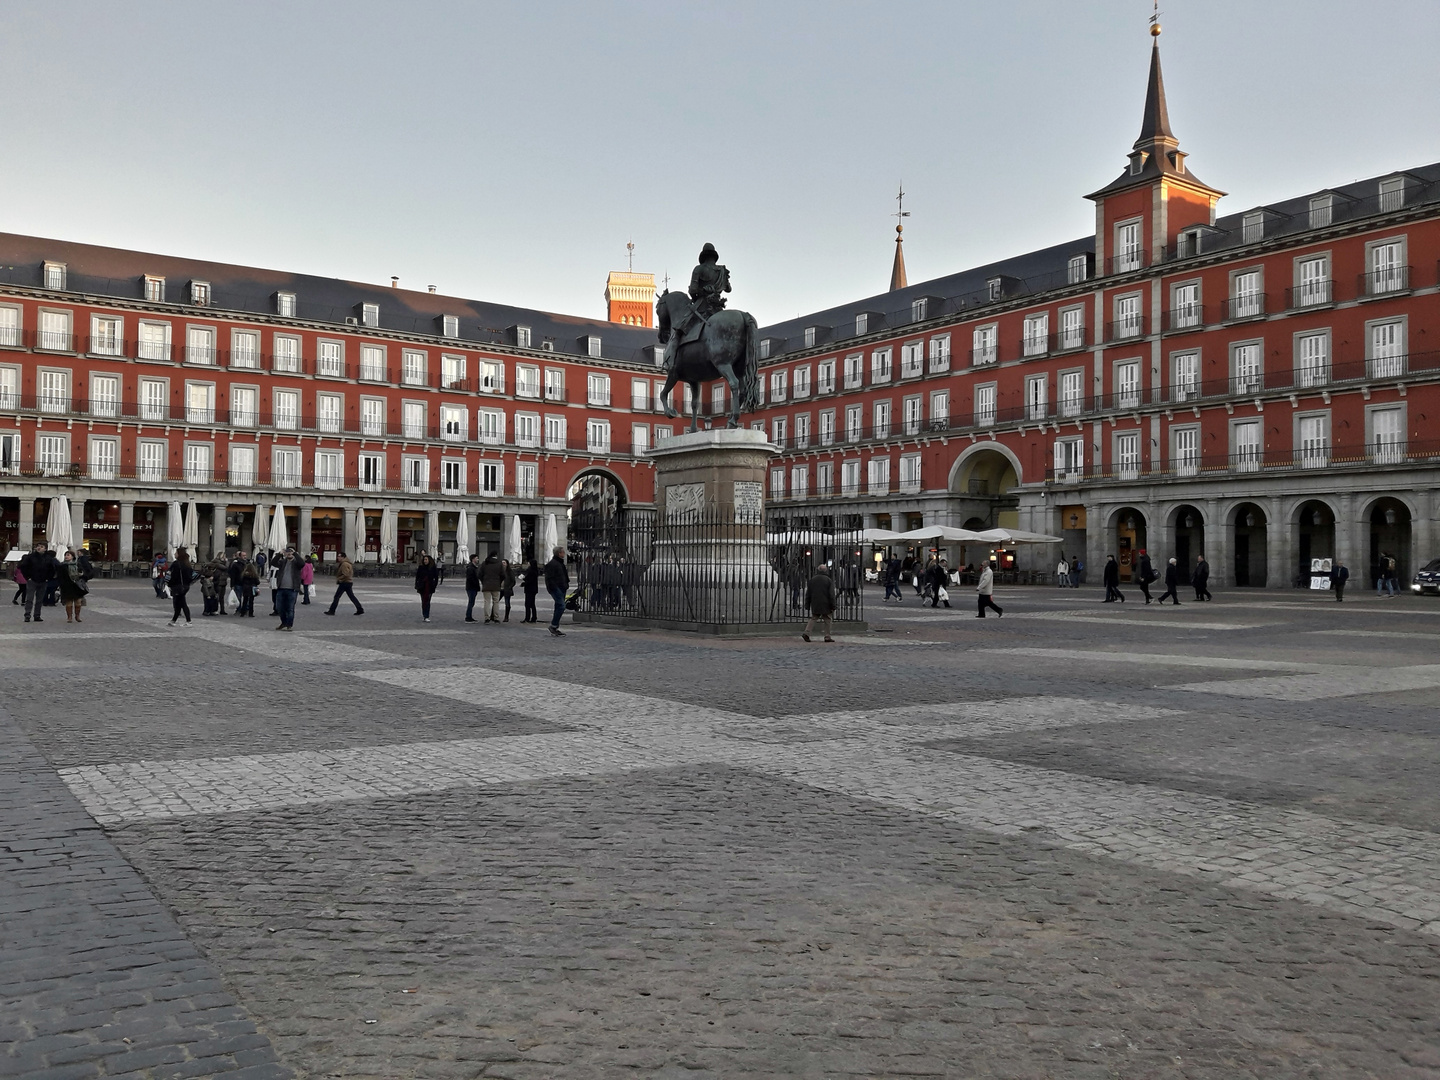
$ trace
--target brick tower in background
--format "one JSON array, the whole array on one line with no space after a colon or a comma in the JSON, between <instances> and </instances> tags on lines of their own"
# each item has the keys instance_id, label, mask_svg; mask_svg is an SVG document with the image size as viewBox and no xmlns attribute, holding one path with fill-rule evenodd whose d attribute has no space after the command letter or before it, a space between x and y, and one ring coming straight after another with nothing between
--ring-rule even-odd
<instances>
[{"instance_id":1,"label":"brick tower in background","mask_svg":"<svg viewBox=\"0 0 1440 1080\"><path fill-rule=\"evenodd\" d=\"M608 275L605 293L608 311L607 317L610 322L636 327L653 328L656 296L654 273L638 273L633 270L634 243L626 244L630 266L626 271L613 271Z\"/></svg>"}]
</instances>

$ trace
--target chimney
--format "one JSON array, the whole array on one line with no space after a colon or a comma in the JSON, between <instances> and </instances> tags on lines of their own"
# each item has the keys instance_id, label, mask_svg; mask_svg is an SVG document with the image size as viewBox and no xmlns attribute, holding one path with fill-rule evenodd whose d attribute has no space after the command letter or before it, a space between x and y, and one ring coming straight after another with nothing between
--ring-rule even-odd
<instances>
[{"instance_id":1,"label":"chimney","mask_svg":"<svg viewBox=\"0 0 1440 1080\"><path fill-rule=\"evenodd\" d=\"M427 288L429 293L433 294L437 292L437 286L433 284L429 284Z\"/></svg>"},{"instance_id":2,"label":"chimney","mask_svg":"<svg viewBox=\"0 0 1440 1080\"><path fill-rule=\"evenodd\" d=\"M391 288L398 288L399 277L392 275L391 278Z\"/></svg>"}]
</instances>

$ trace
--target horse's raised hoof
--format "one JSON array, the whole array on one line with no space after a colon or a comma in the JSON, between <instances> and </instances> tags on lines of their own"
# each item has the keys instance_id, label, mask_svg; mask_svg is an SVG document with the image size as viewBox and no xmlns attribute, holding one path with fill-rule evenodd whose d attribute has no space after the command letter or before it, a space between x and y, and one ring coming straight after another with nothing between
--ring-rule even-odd
<instances>
[{"instance_id":1,"label":"horse's raised hoof","mask_svg":"<svg viewBox=\"0 0 1440 1080\"><path fill-rule=\"evenodd\" d=\"M739 421L732 419L727 422L727 428L731 429L735 429L740 427Z\"/></svg>"}]
</instances>

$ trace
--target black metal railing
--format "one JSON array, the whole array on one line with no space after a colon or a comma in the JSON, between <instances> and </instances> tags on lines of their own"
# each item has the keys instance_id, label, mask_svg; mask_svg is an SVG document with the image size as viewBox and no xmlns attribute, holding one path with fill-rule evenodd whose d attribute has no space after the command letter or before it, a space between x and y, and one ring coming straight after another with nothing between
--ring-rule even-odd
<instances>
[{"instance_id":1,"label":"black metal railing","mask_svg":"<svg viewBox=\"0 0 1440 1080\"><path fill-rule=\"evenodd\" d=\"M1222 474L1285 473L1335 469L1358 469L1415 465L1431 465L1440 460L1440 439L1399 441L1372 441L1352 444L1270 448L1250 447L1231 452L1206 453L1160 461L1111 462L1075 470L1046 469L1046 480L1059 483L1083 483L1161 479L1181 479Z\"/></svg>"},{"instance_id":2,"label":"black metal railing","mask_svg":"<svg viewBox=\"0 0 1440 1080\"><path fill-rule=\"evenodd\" d=\"M1233 322L1264 317L1267 309L1267 298L1265 292L1248 292L1227 298L1224 302L1224 321Z\"/></svg>"},{"instance_id":3,"label":"black metal railing","mask_svg":"<svg viewBox=\"0 0 1440 1080\"><path fill-rule=\"evenodd\" d=\"M1358 276L1357 292L1359 297L1367 298L1398 294L1409 290L1412 273L1412 268L1408 266L1393 266L1386 268L1363 273Z\"/></svg>"},{"instance_id":4,"label":"black metal railing","mask_svg":"<svg viewBox=\"0 0 1440 1080\"><path fill-rule=\"evenodd\" d=\"M1286 309L1292 311L1296 311L1325 306L1337 301L1333 279L1320 279L1305 282L1298 286L1293 286L1286 289Z\"/></svg>"}]
</instances>

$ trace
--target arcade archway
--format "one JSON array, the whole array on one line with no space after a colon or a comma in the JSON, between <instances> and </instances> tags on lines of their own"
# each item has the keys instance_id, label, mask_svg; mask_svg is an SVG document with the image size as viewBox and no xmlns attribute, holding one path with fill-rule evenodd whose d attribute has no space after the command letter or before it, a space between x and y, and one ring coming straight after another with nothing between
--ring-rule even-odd
<instances>
[{"instance_id":1,"label":"arcade archway","mask_svg":"<svg viewBox=\"0 0 1440 1080\"><path fill-rule=\"evenodd\" d=\"M1297 582L1308 583L1316 560L1332 560L1335 556L1335 511L1329 504L1321 500L1307 500L1299 505L1295 511L1296 545L1296 562L1292 570Z\"/></svg>"},{"instance_id":2,"label":"arcade archway","mask_svg":"<svg viewBox=\"0 0 1440 1080\"><path fill-rule=\"evenodd\" d=\"M1128 506L1117 510L1112 514L1107 532L1110 549L1105 555L1114 554L1119 564L1119 573L1121 581L1129 581L1135 578L1139 552L1148 548L1148 524L1144 513L1139 508Z\"/></svg>"},{"instance_id":3,"label":"arcade archway","mask_svg":"<svg viewBox=\"0 0 1440 1080\"><path fill-rule=\"evenodd\" d=\"M1408 582L1413 568L1411 556L1411 512L1405 503L1395 497L1381 497L1372 504L1369 511L1368 582L1373 587L1379 575L1381 557L1386 556L1395 559L1397 579L1402 583Z\"/></svg>"},{"instance_id":4,"label":"arcade archway","mask_svg":"<svg viewBox=\"0 0 1440 1080\"><path fill-rule=\"evenodd\" d=\"M1267 574L1268 542L1268 523L1264 510L1255 503L1242 503L1235 507L1231 514L1233 564L1232 568L1234 585L1238 587L1265 587Z\"/></svg>"}]
</instances>

